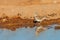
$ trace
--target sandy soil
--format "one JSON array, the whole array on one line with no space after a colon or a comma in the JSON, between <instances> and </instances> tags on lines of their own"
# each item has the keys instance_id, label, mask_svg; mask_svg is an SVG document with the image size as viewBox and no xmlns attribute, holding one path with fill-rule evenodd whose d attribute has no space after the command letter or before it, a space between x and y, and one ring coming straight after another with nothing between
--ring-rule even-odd
<instances>
[{"instance_id":1,"label":"sandy soil","mask_svg":"<svg viewBox=\"0 0 60 40\"><path fill-rule=\"evenodd\" d=\"M48 19L52 18L56 19L54 18L59 18L60 16L60 1L58 0L54 0L56 1L52 0L47 1L49 0L24 0L26 1L22 0L0 0L0 18L3 13L4 13L10 17L11 17L17 14L18 13L19 13L23 16L20 17L25 18L33 18L35 14L35 13L39 16L48 16ZM55 16L49 16L47 15L53 14L54 12Z\"/></svg>"}]
</instances>

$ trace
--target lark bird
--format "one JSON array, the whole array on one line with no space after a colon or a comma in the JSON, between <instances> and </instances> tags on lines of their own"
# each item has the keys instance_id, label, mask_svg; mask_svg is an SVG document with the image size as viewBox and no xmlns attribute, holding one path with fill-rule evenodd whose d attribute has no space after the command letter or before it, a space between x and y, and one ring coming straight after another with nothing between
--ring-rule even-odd
<instances>
[{"instance_id":1,"label":"lark bird","mask_svg":"<svg viewBox=\"0 0 60 40\"><path fill-rule=\"evenodd\" d=\"M45 19L49 18L45 16L38 16L36 12L34 16L35 21L41 22L42 21Z\"/></svg>"}]
</instances>

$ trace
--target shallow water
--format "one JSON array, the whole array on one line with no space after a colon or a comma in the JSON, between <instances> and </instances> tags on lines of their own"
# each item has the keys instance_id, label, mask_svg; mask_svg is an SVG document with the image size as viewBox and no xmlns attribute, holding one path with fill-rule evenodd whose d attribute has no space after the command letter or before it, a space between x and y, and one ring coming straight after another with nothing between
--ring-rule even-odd
<instances>
[{"instance_id":1,"label":"shallow water","mask_svg":"<svg viewBox=\"0 0 60 40\"><path fill-rule=\"evenodd\" d=\"M15 30L17 31L4 30L0 29L0 40L60 40L60 30L54 30L54 26L53 24L52 26L53 28L52 28L40 33L39 36L36 36L35 33L36 26L35 28L22 28Z\"/></svg>"}]
</instances>

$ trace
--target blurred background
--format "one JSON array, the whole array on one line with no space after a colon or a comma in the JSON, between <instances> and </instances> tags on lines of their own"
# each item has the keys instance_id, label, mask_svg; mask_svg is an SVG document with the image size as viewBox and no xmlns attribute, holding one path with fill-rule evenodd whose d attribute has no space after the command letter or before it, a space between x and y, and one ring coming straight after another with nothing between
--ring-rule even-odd
<instances>
[{"instance_id":1,"label":"blurred background","mask_svg":"<svg viewBox=\"0 0 60 40\"><path fill-rule=\"evenodd\" d=\"M31 18L32 17L33 18L34 13L36 13L40 16L47 16L49 14L53 13L57 14L57 15L53 17L48 17L51 18L55 18L53 19L58 18L60 18L60 0L0 0L0 18L3 13L4 13L10 17L11 17L17 14L18 13L19 13L23 16L21 16L22 18L26 17L27 18ZM7 30L0 29L0 40L60 40L60 30L56 30L53 28L52 28L40 33L37 37L35 34L35 28L19 28L21 29L17 29L16 31L12 31L5 29ZM28 15L28 16L27 17L27 15Z\"/></svg>"},{"instance_id":2,"label":"blurred background","mask_svg":"<svg viewBox=\"0 0 60 40\"><path fill-rule=\"evenodd\" d=\"M40 35L36 36L35 31L36 27L32 28L22 28L18 29L15 31L8 30L4 30L0 29L0 40L60 40L60 30L55 30L54 27L55 26L51 26L54 28L52 28L38 34Z\"/></svg>"}]
</instances>

